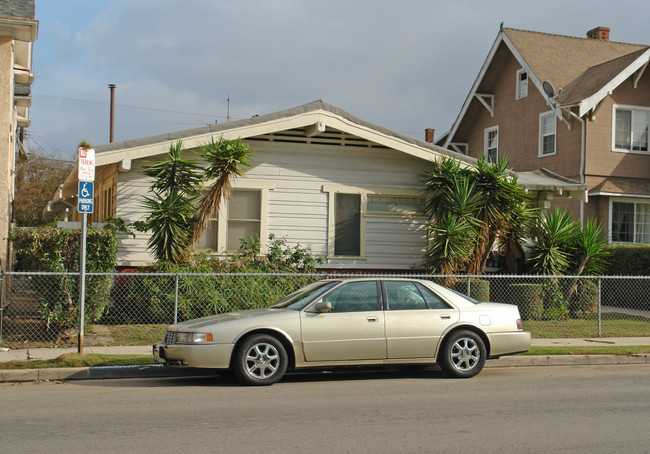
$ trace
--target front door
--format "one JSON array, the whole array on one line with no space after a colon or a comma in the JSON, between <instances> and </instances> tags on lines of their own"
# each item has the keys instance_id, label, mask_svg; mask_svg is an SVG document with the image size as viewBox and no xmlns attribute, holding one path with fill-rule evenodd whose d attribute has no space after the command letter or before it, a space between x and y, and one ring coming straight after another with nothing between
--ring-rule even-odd
<instances>
[{"instance_id":1,"label":"front door","mask_svg":"<svg viewBox=\"0 0 650 454\"><path fill-rule=\"evenodd\" d=\"M343 284L323 297L323 301L331 304L331 311L320 313L302 311L301 316L301 324L303 348L306 361L333 361L386 359L386 343L384 325L384 313L379 302L379 285L377 281L357 281Z\"/></svg>"}]
</instances>

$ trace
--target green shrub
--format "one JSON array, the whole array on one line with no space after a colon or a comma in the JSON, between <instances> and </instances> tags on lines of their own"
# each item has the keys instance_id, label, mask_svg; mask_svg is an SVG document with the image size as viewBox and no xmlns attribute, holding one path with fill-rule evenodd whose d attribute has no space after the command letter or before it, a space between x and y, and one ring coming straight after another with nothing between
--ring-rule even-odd
<instances>
[{"instance_id":1,"label":"green shrub","mask_svg":"<svg viewBox=\"0 0 650 454\"><path fill-rule=\"evenodd\" d=\"M566 318L568 314L568 310L563 293L562 286L557 279L550 279L545 281L542 283L543 301L543 312L542 319L547 320L562 320Z\"/></svg>"},{"instance_id":2,"label":"green shrub","mask_svg":"<svg viewBox=\"0 0 650 454\"><path fill-rule=\"evenodd\" d=\"M605 271L605 275L650 275L650 245L609 245L605 251L609 254L606 258L607 266Z\"/></svg>"},{"instance_id":3,"label":"green shrub","mask_svg":"<svg viewBox=\"0 0 650 454\"><path fill-rule=\"evenodd\" d=\"M486 301L490 301L490 285L489 281L480 279L473 279L469 280L463 279L457 282L454 286L455 290L459 292L469 296L479 301L485 302ZM469 287L469 293L468 290L468 285Z\"/></svg>"},{"instance_id":4,"label":"green shrub","mask_svg":"<svg viewBox=\"0 0 650 454\"><path fill-rule=\"evenodd\" d=\"M522 319L529 320L539 320L542 316L544 308L543 286L540 284L511 284L509 287L508 298L509 298L507 302L518 306Z\"/></svg>"},{"instance_id":5,"label":"green shrub","mask_svg":"<svg viewBox=\"0 0 650 454\"><path fill-rule=\"evenodd\" d=\"M310 249L299 246L290 247L285 240L269 236L268 255L259 255L260 243L255 237L248 237L242 240L242 253L221 257L203 253L192 256L190 264L156 263L152 271L178 273L178 297L177 320L180 321L228 312L267 307L275 301L307 284L318 280L320 276L303 276L298 274L286 276L251 276L250 273L286 273L313 272L318 261L310 255ZM174 322L176 289L176 276L136 275L119 281L119 291L114 291L113 304L105 321L113 323L137 322L142 323L170 323Z\"/></svg>"},{"instance_id":6,"label":"green shrub","mask_svg":"<svg viewBox=\"0 0 650 454\"><path fill-rule=\"evenodd\" d=\"M9 237L17 259L16 271L65 272L78 272L80 256L80 230L47 227L13 229ZM78 326L79 302L79 277L74 275L37 275L40 303L40 314L47 324L48 333L57 336L67 330ZM109 272L115 270L117 251L117 237L115 231L106 231L90 227L87 231L86 240L86 272ZM110 300L110 292L113 280L112 276L87 276L85 286L85 323L94 324L101 318Z\"/></svg>"},{"instance_id":7,"label":"green shrub","mask_svg":"<svg viewBox=\"0 0 650 454\"><path fill-rule=\"evenodd\" d=\"M598 287L595 281L582 279L578 283L577 290L569 303L569 312L572 317L577 315L580 313L591 313L596 311L598 306Z\"/></svg>"}]
</instances>

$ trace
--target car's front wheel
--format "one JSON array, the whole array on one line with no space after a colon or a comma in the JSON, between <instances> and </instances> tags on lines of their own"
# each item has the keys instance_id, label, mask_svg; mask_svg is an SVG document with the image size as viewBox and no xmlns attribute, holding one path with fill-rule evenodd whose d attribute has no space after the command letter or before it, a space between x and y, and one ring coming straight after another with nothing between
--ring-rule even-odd
<instances>
[{"instance_id":1,"label":"car's front wheel","mask_svg":"<svg viewBox=\"0 0 650 454\"><path fill-rule=\"evenodd\" d=\"M237 348L233 360L233 370L235 374L242 383L249 385L269 385L281 380L287 370L288 362L288 357L285 349L280 341L273 336L265 334L256 334L245 339Z\"/></svg>"},{"instance_id":2,"label":"car's front wheel","mask_svg":"<svg viewBox=\"0 0 650 454\"><path fill-rule=\"evenodd\" d=\"M457 378L468 378L477 375L482 369L485 363L486 357L486 348L484 343L480 336L471 331L462 330L451 334L445 341L439 356L439 362L441 367L447 375Z\"/></svg>"}]
</instances>

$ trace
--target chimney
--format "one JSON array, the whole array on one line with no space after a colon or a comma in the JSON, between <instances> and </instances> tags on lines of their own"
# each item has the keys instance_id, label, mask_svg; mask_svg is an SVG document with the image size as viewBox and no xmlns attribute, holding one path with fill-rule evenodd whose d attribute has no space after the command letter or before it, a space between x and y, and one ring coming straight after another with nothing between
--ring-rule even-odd
<instances>
[{"instance_id":1,"label":"chimney","mask_svg":"<svg viewBox=\"0 0 650 454\"><path fill-rule=\"evenodd\" d=\"M588 31L586 34L589 39L594 39L604 41L609 41L609 38L610 28L600 26Z\"/></svg>"},{"instance_id":2,"label":"chimney","mask_svg":"<svg viewBox=\"0 0 650 454\"><path fill-rule=\"evenodd\" d=\"M431 128L426 128L425 131L425 141L429 143L433 143L434 141L434 139L435 129Z\"/></svg>"}]
</instances>

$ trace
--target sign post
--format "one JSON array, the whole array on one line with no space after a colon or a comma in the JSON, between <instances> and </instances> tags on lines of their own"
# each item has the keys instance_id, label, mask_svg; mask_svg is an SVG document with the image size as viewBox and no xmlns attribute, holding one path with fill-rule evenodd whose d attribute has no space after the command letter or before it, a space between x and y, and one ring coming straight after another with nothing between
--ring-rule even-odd
<instances>
[{"instance_id":1,"label":"sign post","mask_svg":"<svg viewBox=\"0 0 650 454\"><path fill-rule=\"evenodd\" d=\"M87 214L93 212L94 194L95 164L95 150L91 148L80 147L78 157L78 178L79 182L78 191L78 212L82 214L81 229L80 262L79 267L80 271L79 294L79 323L78 346L78 353L83 353L85 312L85 276L86 254Z\"/></svg>"}]
</instances>

